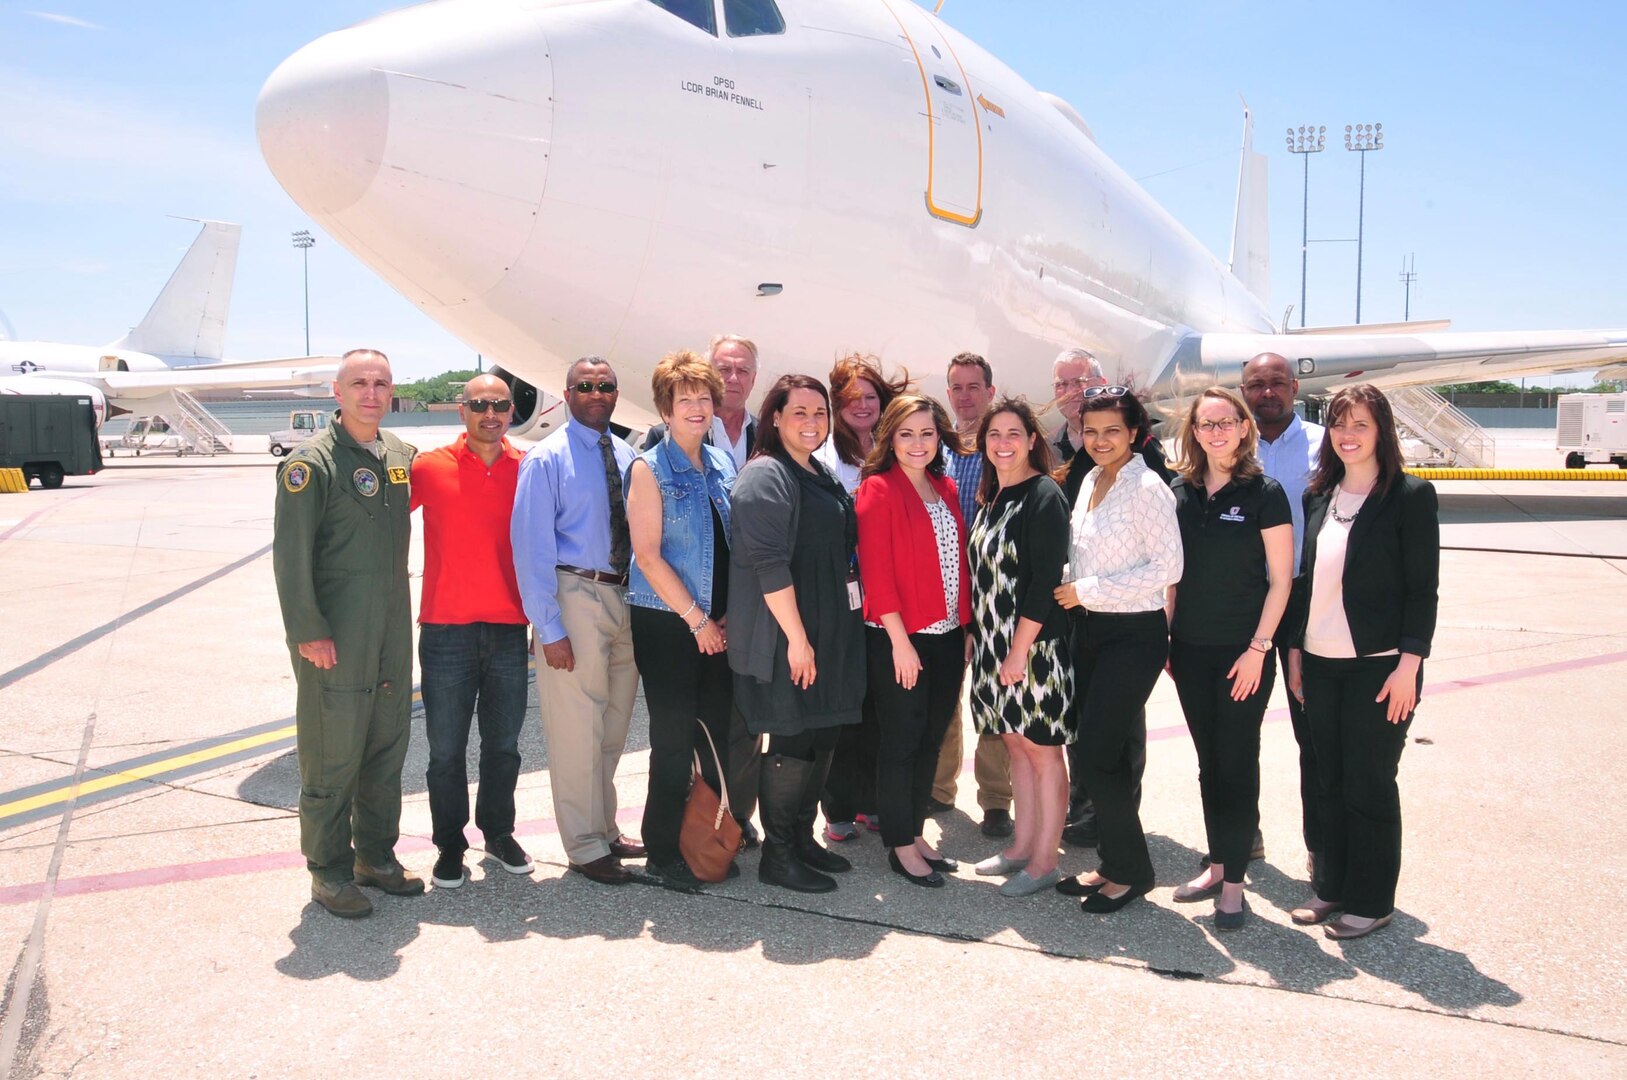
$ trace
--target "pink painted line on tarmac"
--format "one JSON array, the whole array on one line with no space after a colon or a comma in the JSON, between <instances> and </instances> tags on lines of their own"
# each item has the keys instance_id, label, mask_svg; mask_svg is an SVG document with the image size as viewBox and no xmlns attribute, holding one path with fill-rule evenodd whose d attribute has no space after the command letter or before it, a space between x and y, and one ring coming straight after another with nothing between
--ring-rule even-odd
<instances>
[{"instance_id":1,"label":"pink painted line on tarmac","mask_svg":"<svg viewBox=\"0 0 1627 1080\"><path fill-rule=\"evenodd\" d=\"M306 859L299 852L283 851L259 855L157 867L59 880L54 891L56 898L148 887L270 871L304 868ZM0 888L0 907L38 901L44 893L44 882ZM522 836L552 835L557 833L557 825L551 818L517 824L516 834ZM410 854L432 849L432 841L422 836L403 836L396 846L397 855ZM642 816L643 807L624 807L617 816L625 821L635 821ZM471 847L479 850L479 838L471 838Z\"/></svg>"},{"instance_id":2,"label":"pink painted line on tarmac","mask_svg":"<svg viewBox=\"0 0 1627 1080\"><path fill-rule=\"evenodd\" d=\"M20 520L0 534L0 542L4 542L30 525L41 516L51 512L76 499L80 498L89 493L87 490L57 500L53 505L39 508Z\"/></svg>"},{"instance_id":3,"label":"pink painted line on tarmac","mask_svg":"<svg viewBox=\"0 0 1627 1080\"><path fill-rule=\"evenodd\" d=\"M304 859L298 852L285 852L184 864L58 880L55 891L56 897L81 895L304 867ZM1592 656L1425 685L1425 696L1447 694L1520 680L1627 662L1627 651ZM0 888L0 907L36 901L44 894L44 882ZM515 833L523 836L556 834L558 825L550 818L519 824ZM420 853L432 847L431 841L421 836L403 837L397 846L398 853ZM1188 735L1185 725L1172 725L1148 731L1149 742ZM617 817L630 821L642 815L642 806L622 808ZM1286 708L1267 712L1266 722L1277 722L1288 718ZM964 758L963 772L973 770L973 757Z\"/></svg>"}]
</instances>

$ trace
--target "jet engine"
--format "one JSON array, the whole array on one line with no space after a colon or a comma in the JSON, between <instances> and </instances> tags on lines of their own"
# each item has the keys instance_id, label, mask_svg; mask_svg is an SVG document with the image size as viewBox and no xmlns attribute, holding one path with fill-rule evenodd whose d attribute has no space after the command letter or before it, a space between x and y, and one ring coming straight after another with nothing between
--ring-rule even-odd
<instances>
[{"instance_id":1,"label":"jet engine","mask_svg":"<svg viewBox=\"0 0 1627 1080\"><path fill-rule=\"evenodd\" d=\"M514 404L509 437L533 442L538 441L563 424L568 414L563 401L538 389L532 384L494 364L487 372L502 379L509 385Z\"/></svg>"}]
</instances>

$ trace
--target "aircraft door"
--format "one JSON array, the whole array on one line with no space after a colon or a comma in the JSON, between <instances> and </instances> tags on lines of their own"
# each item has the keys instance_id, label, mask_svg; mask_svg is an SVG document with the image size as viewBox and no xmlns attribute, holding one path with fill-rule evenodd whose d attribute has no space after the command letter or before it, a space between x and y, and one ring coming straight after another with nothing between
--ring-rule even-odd
<instances>
[{"instance_id":1,"label":"aircraft door","mask_svg":"<svg viewBox=\"0 0 1627 1080\"><path fill-rule=\"evenodd\" d=\"M926 206L934 217L975 228L982 214L982 138L975 92L938 21L910 0L881 0L895 17L920 70L929 127L929 155Z\"/></svg>"}]
</instances>

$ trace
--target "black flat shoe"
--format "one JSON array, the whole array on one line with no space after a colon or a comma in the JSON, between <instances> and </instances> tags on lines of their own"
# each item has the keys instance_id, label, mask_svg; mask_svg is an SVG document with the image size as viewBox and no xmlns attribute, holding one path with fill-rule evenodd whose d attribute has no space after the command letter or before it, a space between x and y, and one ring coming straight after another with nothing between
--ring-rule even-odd
<instances>
[{"instance_id":1,"label":"black flat shoe","mask_svg":"<svg viewBox=\"0 0 1627 1080\"><path fill-rule=\"evenodd\" d=\"M1063 895L1073 897L1085 897L1094 894L1102 887L1102 883L1085 884L1078 875L1059 881L1054 887L1056 891Z\"/></svg>"},{"instance_id":2,"label":"black flat shoe","mask_svg":"<svg viewBox=\"0 0 1627 1080\"><path fill-rule=\"evenodd\" d=\"M922 855L923 858L932 870L947 874L956 872L960 867L958 860L950 857L942 857L933 858Z\"/></svg>"},{"instance_id":3,"label":"black flat shoe","mask_svg":"<svg viewBox=\"0 0 1627 1080\"><path fill-rule=\"evenodd\" d=\"M935 868L924 875L915 875L908 871L900 861L895 851L889 850L888 857L890 867L893 872L903 877L914 885L930 888L938 888L944 886L945 880Z\"/></svg>"},{"instance_id":4,"label":"black flat shoe","mask_svg":"<svg viewBox=\"0 0 1627 1080\"><path fill-rule=\"evenodd\" d=\"M1150 890L1150 886L1132 886L1124 893L1116 897L1110 897L1098 890L1081 901L1081 910L1086 913L1099 914L1109 914L1122 909L1135 899L1144 895Z\"/></svg>"}]
</instances>

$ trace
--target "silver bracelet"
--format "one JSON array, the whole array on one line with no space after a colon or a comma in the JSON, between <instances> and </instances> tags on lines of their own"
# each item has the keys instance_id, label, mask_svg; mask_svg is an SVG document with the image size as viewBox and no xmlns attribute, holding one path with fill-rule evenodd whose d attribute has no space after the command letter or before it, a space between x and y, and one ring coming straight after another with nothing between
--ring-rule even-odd
<instances>
[{"instance_id":1,"label":"silver bracelet","mask_svg":"<svg viewBox=\"0 0 1627 1080\"><path fill-rule=\"evenodd\" d=\"M687 624L687 616L698 607L698 600L692 600L691 606L680 614L680 618Z\"/></svg>"},{"instance_id":2,"label":"silver bracelet","mask_svg":"<svg viewBox=\"0 0 1627 1080\"><path fill-rule=\"evenodd\" d=\"M701 621L690 628L690 632L694 635L698 636L701 631L711 622L709 618L704 612Z\"/></svg>"}]
</instances>

